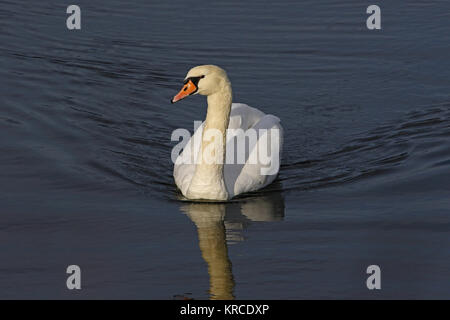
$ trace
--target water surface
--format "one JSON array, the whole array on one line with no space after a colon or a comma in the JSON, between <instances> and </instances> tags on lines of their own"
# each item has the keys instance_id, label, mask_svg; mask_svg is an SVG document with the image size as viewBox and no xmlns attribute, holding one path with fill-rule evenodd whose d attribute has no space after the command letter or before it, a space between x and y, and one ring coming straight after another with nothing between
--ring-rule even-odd
<instances>
[{"instance_id":1,"label":"water surface","mask_svg":"<svg viewBox=\"0 0 450 320\"><path fill-rule=\"evenodd\" d=\"M69 31L66 27L66 3L58 1L30 2L3 0L0 9L0 205L0 298L124 298L153 299L193 298L282 299L317 298L450 298L450 198L450 35L449 4L445 1L381 1L382 31L366 30L367 3L359 1L194 1L76 1L82 12L82 31ZM206 100L198 95L171 106L169 100L177 92L188 69L198 64L216 64L226 69L233 85L234 101L246 103L279 117L286 132L281 171L276 183L263 190L226 204L181 202L172 177L170 134L175 128L193 129L193 121L204 119ZM66 289L66 266L76 264L82 268L82 290L75 292ZM382 269L382 290L375 292L366 289L366 268L375 263Z\"/></svg>"}]
</instances>

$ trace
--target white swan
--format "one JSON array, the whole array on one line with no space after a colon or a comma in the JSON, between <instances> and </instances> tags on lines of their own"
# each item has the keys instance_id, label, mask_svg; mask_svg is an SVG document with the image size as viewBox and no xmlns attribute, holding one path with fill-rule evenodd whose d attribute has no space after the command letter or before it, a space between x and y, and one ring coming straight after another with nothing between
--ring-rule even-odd
<instances>
[{"instance_id":1,"label":"white swan","mask_svg":"<svg viewBox=\"0 0 450 320\"><path fill-rule=\"evenodd\" d=\"M174 103L190 95L197 94L206 95L208 104L206 120L196 131L176 160L173 173L176 184L186 198L191 199L220 200L228 200L240 194L261 189L274 181L279 170L283 137L283 133L279 118L272 115L267 115L260 111L245 104L232 103L232 93L231 84L224 70L214 65L205 65L192 68L186 76L183 88L170 102ZM225 129L235 129L234 133ZM244 151L241 146L246 146Z\"/></svg>"}]
</instances>

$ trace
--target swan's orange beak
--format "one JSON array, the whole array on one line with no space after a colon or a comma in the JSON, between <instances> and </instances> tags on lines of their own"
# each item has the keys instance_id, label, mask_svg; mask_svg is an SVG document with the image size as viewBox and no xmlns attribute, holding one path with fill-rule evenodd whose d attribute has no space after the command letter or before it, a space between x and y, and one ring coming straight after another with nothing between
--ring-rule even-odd
<instances>
[{"instance_id":1,"label":"swan's orange beak","mask_svg":"<svg viewBox=\"0 0 450 320\"><path fill-rule=\"evenodd\" d=\"M174 103L185 98L190 95L196 92L197 90L197 86L191 81L193 80L188 80L188 82L186 82L178 94L174 96L171 100L171 103Z\"/></svg>"}]
</instances>

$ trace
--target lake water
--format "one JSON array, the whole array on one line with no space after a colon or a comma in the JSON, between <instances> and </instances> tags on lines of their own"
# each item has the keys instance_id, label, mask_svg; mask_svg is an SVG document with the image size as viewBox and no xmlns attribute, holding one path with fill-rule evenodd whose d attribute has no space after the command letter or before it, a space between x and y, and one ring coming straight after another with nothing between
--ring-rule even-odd
<instances>
[{"instance_id":1,"label":"lake water","mask_svg":"<svg viewBox=\"0 0 450 320\"><path fill-rule=\"evenodd\" d=\"M80 298L197 299L220 298L252 299L351 298L450 298L450 4L446 1L380 1L382 30L366 29L366 8L372 2L350 1L157 1L75 1L82 9L81 30L69 31L66 27L68 1L2 1L0 9L0 298ZM193 121L205 119L206 99L198 95L171 106L169 100L180 88L187 70L198 64L216 64L226 69L233 85L234 101L248 104L280 118L286 134L279 179L265 190L225 203L195 203L180 200L172 175L170 134L177 128L193 129ZM66 288L66 266L79 265L82 271L82 289L70 291ZM367 290L367 266L378 265L381 269L382 290Z\"/></svg>"}]
</instances>

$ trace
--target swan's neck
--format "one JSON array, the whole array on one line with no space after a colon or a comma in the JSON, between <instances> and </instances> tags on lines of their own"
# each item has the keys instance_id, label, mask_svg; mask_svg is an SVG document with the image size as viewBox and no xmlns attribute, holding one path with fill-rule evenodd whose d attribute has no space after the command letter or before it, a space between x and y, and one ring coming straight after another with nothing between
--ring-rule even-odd
<instances>
[{"instance_id":1,"label":"swan's neck","mask_svg":"<svg viewBox=\"0 0 450 320\"><path fill-rule=\"evenodd\" d=\"M208 105L207 113L205 123L203 130L200 151L194 175L189 188L188 193L189 198L220 200L224 200L228 199L228 193L225 185L223 173L226 151L226 130L228 127L232 101L232 93L231 86L228 81L221 90L207 97Z\"/></svg>"}]
</instances>

